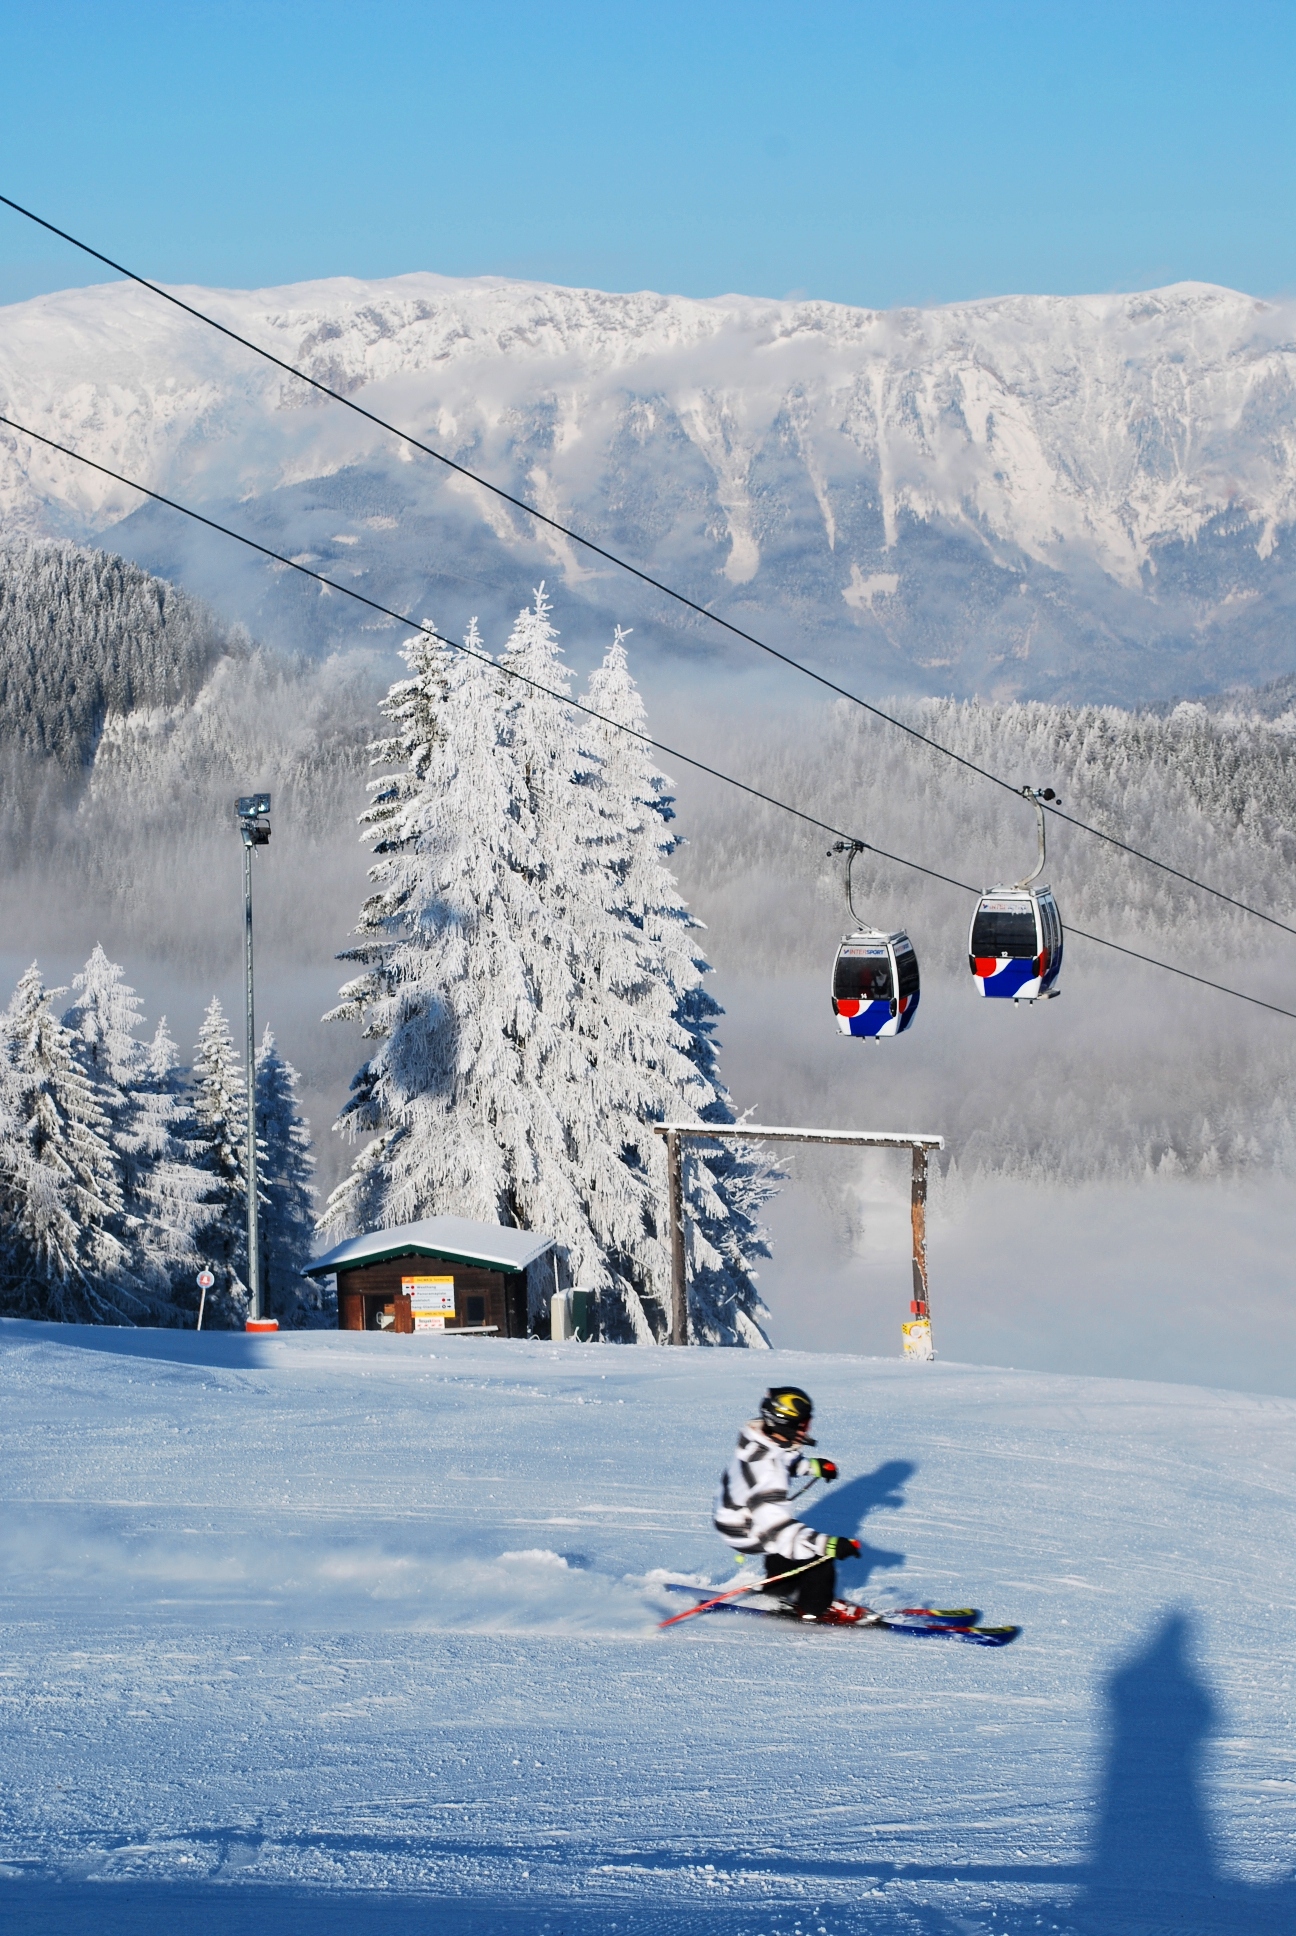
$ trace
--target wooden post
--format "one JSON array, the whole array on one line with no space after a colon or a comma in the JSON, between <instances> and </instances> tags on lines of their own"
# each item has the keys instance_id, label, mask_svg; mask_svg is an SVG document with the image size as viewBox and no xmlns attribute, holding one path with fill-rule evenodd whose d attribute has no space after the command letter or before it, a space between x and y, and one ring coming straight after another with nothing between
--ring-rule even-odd
<instances>
[{"instance_id":1,"label":"wooden post","mask_svg":"<svg viewBox=\"0 0 1296 1936\"><path fill-rule=\"evenodd\" d=\"M668 1132L665 1137L667 1159L672 1291L669 1336L669 1344L687 1345L687 1294L685 1240L680 1138L677 1133Z\"/></svg>"},{"instance_id":2,"label":"wooden post","mask_svg":"<svg viewBox=\"0 0 1296 1936\"><path fill-rule=\"evenodd\" d=\"M925 1219L928 1171L928 1153L925 1147L915 1144L912 1150L912 1173L911 1202L913 1290L910 1315L916 1319L930 1319Z\"/></svg>"},{"instance_id":3,"label":"wooden post","mask_svg":"<svg viewBox=\"0 0 1296 1936\"><path fill-rule=\"evenodd\" d=\"M689 1141L777 1142L856 1147L910 1148L912 1160L912 1276L911 1323L905 1326L905 1357L928 1361L932 1358L925 1219L928 1175L928 1148L944 1148L941 1136L902 1132L859 1131L754 1125L744 1121L727 1124L653 1124L653 1134L665 1140L667 1163L667 1217L670 1229L671 1299L666 1341L674 1346L688 1344L686 1228L681 1168Z\"/></svg>"}]
</instances>

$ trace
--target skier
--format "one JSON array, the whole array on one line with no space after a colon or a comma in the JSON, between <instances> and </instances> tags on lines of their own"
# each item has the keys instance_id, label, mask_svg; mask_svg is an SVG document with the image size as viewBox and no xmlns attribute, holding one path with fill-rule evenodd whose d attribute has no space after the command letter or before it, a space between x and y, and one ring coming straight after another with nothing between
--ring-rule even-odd
<instances>
[{"instance_id":1,"label":"skier","mask_svg":"<svg viewBox=\"0 0 1296 1936\"><path fill-rule=\"evenodd\" d=\"M761 1402L760 1416L742 1427L734 1457L722 1477L714 1508L714 1524L723 1539L740 1554L763 1554L769 1589L803 1619L831 1623L859 1620L864 1610L835 1599L835 1560L860 1556L861 1544L850 1536L816 1533L789 1512L789 1484L799 1476L834 1481L839 1470L832 1460L805 1457L800 1448L816 1444L808 1434L814 1406L807 1393L793 1385L772 1388Z\"/></svg>"}]
</instances>

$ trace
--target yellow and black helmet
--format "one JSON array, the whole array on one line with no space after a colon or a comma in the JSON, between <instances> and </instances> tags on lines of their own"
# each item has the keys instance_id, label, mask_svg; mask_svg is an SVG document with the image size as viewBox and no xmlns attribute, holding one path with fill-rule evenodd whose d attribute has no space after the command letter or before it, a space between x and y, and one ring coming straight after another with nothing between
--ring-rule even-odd
<instances>
[{"instance_id":1,"label":"yellow and black helmet","mask_svg":"<svg viewBox=\"0 0 1296 1936\"><path fill-rule=\"evenodd\" d=\"M771 1437L783 1442L814 1443L807 1436L813 1413L813 1402L805 1391L795 1386L770 1388L762 1401L760 1411L762 1421Z\"/></svg>"}]
</instances>

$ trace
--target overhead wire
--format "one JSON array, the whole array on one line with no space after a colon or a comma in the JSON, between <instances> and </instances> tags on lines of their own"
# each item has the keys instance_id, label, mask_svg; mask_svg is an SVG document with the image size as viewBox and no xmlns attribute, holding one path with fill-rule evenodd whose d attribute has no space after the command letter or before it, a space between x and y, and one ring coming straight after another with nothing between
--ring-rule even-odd
<instances>
[{"instance_id":1,"label":"overhead wire","mask_svg":"<svg viewBox=\"0 0 1296 1936\"><path fill-rule=\"evenodd\" d=\"M2 193L1 204L331 400L685 608L717 626L995 786L1020 798L1022 789L801 661L777 648L661 580L474 471L200 309ZM1045 809L1061 821L1269 925L1296 937L1295 927L1065 811L1054 802Z\"/></svg>"},{"instance_id":2,"label":"overhead wire","mask_svg":"<svg viewBox=\"0 0 1296 1936\"><path fill-rule=\"evenodd\" d=\"M415 632L479 662L533 690L622 733L667 756L836 838L852 842L882 859L976 896L983 890L909 858L893 854L700 759L574 699L419 620L409 617L289 556L8 417L0 413L0 424L158 503L270 560ZM1296 1022L1296 1013L1094 934L1068 927L1067 933Z\"/></svg>"}]
</instances>

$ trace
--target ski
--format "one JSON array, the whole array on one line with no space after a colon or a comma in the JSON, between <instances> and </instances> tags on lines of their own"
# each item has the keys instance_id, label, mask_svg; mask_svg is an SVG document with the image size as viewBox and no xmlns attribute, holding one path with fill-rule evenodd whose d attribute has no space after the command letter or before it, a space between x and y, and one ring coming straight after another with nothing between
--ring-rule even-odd
<instances>
[{"instance_id":1,"label":"ski","mask_svg":"<svg viewBox=\"0 0 1296 1936\"><path fill-rule=\"evenodd\" d=\"M883 1614L861 1607L839 1617L804 1623L791 1606L769 1600L762 1604L727 1602L706 1605L706 1590L681 1583L666 1583L666 1591L691 1595L705 1603L697 1608L699 1615L726 1614L794 1620L803 1625L866 1628L922 1638L960 1639L979 1646L1000 1647L1011 1643L1022 1632L1019 1625L982 1625L978 1608L940 1609L914 1606Z\"/></svg>"},{"instance_id":2,"label":"ski","mask_svg":"<svg viewBox=\"0 0 1296 1936\"><path fill-rule=\"evenodd\" d=\"M961 1640L984 1647L1001 1647L1009 1644L1019 1636L1022 1630L1019 1624L989 1625L973 1624L959 1625L936 1622L912 1622L884 1617L878 1624L888 1632L920 1638L944 1638Z\"/></svg>"}]
</instances>

